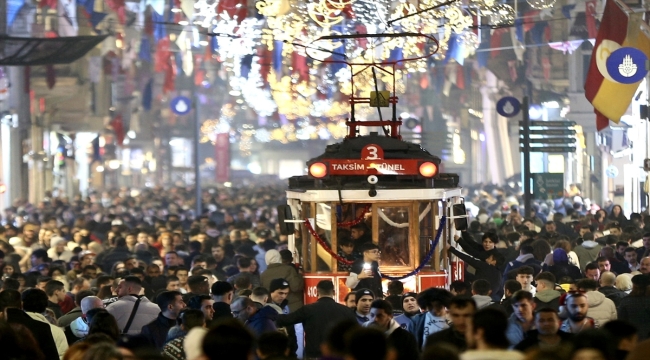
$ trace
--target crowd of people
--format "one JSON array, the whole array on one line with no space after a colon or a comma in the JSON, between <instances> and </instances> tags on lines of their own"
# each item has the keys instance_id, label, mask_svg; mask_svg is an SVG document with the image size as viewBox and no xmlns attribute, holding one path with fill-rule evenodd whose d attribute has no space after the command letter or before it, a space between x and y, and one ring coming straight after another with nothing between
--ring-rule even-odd
<instances>
[{"instance_id":1,"label":"crowd of people","mask_svg":"<svg viewBox=\"0 0 650 360\"><path fill-rule=\"evenodd\" d=\"M440 245L443 251L465 262L464 280L452 282L448 289L428 288L417 293L406 290L402 281L389 281L385 293L381 277L381 250L363 222L340 230L339 254L348 261L339 265L349 275L345 285L351 290L339 304L337 293L340 285L324 279L316 287L317 302L304 304L304 279L287 239L279 230L275 206L285 203L283 184L212 189L203 192L204 213L193 214L194 199L190 188L152 189L137 193L121 189L70 200L51 197L36 206L20 201L4 211L0 233L0 344L5 359L238 359L344 359L348 360L477 359L635 360L645 358L650 338L650 215L634 214L626 218L619 206L598 210L579 202L554 204L552 211L544 210L541 202L525 214L508 201L496 201L496 207L476 198L481 207L467 230Z\"/></svg>"}]
</instances>

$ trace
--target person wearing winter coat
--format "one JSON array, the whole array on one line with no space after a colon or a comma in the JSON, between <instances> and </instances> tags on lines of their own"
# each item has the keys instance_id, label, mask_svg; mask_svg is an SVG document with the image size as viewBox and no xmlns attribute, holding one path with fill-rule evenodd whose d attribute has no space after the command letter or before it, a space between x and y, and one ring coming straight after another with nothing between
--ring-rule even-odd
<instances>
[{"instance_id":1,"label":"person wearing winter coat","mask_svg":"<svg viewBox=\"0 0 650 360\"><path fill-rule=\"evenodd\" d=\"M438 288L430 288L423 291L418 295L417 300L418 304L425 312L414 316L410 325L406 328L410 333L414 335L417 342L420 348L424 349L428 337L433 334L449 328L449 323L445 315L445 309L449 307L451 299L453 298L452 294L447 290Z\"/></svg>"},{"instance_id":2,"label":"person wearing winter coat","mask_svg":"<svg viewBox=\"0 0 650 360\"><path fill-rule=\"evenodd\" d=\"M588 300L589 309L586 316L593 319L599 327L610 321L617 319L617 310L613 301L609 299L602 293L597 291L599 285L596 280L588 279L582 279L577 284L578 289L585 292Z\"/></svg>"},{"instance_id":3,"label":"person wearing winter coat","mask_svg":"<svg viewBox=\"0 0 650 360\"><path fill-rule=\"evenodd\" d=\"M560 303L560 298L562 294L560 291L555 290L555 286L556 278L551 272L541 272L536 278L536 283L537 285L534 300L537 309L548 308L554 309L557 313L559 311Z\"/></svg>"},{"instance_id":4,"label":"person wearing winter coat","mask_svg":"<svg viewBox=\"0 0 650 360\"><path fill-rule=\"evenodd\" d=\"M564 277L569 277L575 280L583 278L579 267L569 264L569 258L565 250L561 248L553 249L552 257L553 261L552 260L553 265L544 264L543 271L552 273L556 280L562 279Z\"/></svg>"},{"instance_id":5,"label":"person wearing winter coat","mask_svg":"<svg viewBox=\"0 0 650 360\"><path fill-rule=\"evenodd\" d=\"M614 302L615 306L619 306L621 299L627 296L627 293L623 291L618 289L614 286L616 281L616 275L612 272L607 271L602 273L599 281L600 285L599 292L603 293L606 297Z\"/></svg>"},{"instance_id":6,"label":"person wearing winter coat","mask_svg":"<svg viewBox=\"0 0 650 360\"><path fill-rule=\"evenodd\" d=\"M289 283L290 291L287 299L290 312L294 312L303 306L303 296L304 282L302 276L298 272L295 267L286 264L282 264L282 259L280 253L276 250L268 250L265 255L265 260L267 264L267 268L260 276L261 286L269 290L272 280L277 279L284 279Z\"/></svg>"},{"instance_id":7,"label":"person wearing winter coat","mask_svg":"<svg viewBox=\"0 0 650 360\"><path fill-rule=\"evenodd\" d=\"M496 251L490 251L488 257L483 260L478 259L457 250L447 243L446 245L446 249L462 260L468 265L474 267L476 270L475 276L476 280L480 279L487 280L492 287L491 297L495 301L500 301L503 294L502 278L504 261L503 255Z\"/></svg>"},{"instance_id":8,"label":"person wearing winter coat","mask_svg":"<svg viewBox=\"0 0 650 360\"><path fill-rule=\"evenodd\" d=\"M89 310L97 308L104 308L102 300L95 296L88 296L81 300L81 308L82 316L81 316L74 320L64 328L64 332L69 345L71 345L75 342L87 336L89 329L89 325L86 319L86 315Z\"/></svg>"},{"instance_id":9,"label":"person wearing winter coat","mask_svg":"<svg viewBox=\"0 0 650 360\"><path fill-rule=\"evenodd\" d=\"M275 322L278 316L278 312L272 307L253 302L250 298L242 296L234 300L231 305L232 314L238 319L257 336L258 336L267 331L278 331Z\"/></svg>"},{"instance_id":10,"label":"person wearing winter coat","mask_svg":"<svg viewBox=\"0 0 650 360\"><path fill-rule=\"evenodd\" d=\"M601 250L603 246L596 242L591 239L589 240L585 239L583 243L575 247L574 251L578 257L580 265L582 271L585 271L586 266L597 259Z\"/></svg>"},{"instance_id":11,"label":"person wearing winter coat","mask_svg":"<svg viewBox=\"0 0 650 360\"><path fill-rule=\"evenodd\" d=\"M542 266L541 262L535 259L533 254L534 250L531 245L521 245L519 256L513 261L507 263L504 272L502 281L504 282L509 279L514 279L516 276L516 272L515 270L522 266L528 266L532 268L535 275L539 274L542 270Z\"/></svg>"},{"instance_id":12,"label":"person wearing winter coat","mask_svg":"<svg viewBox=\"0 0 650 360\"><path fill-rule=\"evenodd\" d=\"M397 360L409 360L419 358L419 351L415 337L406 330L402 329L398 323L393 318L393 310L391 305L388 301L381 299L376 299L371 305L370 316L371 320L363 326L369 327L373 327L383 331L389 343L397 351Z\"/></svg>"}]
</instances>

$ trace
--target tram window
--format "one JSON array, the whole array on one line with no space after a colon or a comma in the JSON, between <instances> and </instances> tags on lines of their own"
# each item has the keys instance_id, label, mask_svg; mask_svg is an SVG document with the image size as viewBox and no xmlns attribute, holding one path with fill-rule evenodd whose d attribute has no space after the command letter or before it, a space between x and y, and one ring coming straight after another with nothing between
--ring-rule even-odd
<instances>
[{"instance_id":1,"label":"tram window","mask_svg":"<svg viewBox=\"0 0 650 360\"><path fill-rule=\"evenodd\" d=\"M332 238L331 209L330 205L322 203L316 203L316 219L315 224L316 228L316 232L323 241L331 248L332 244ZM328 272L332 270L331 265L331 255L318 244L317 249L316 271Z\"/></svg>"},{"instance_id":2,"label":"tram window","mask_svg":"<svg viewBox=\"0 0 650 360\"><path fill-rule=\"evenodd\" d=\"M378 241L381 252L381 262L382 266L408 266L411 262L409 250L409 207L386 207L378 208L379 223L378 232Z\"/></svg>"},{"instance_id":3,"label":"tram window","mask_svg":"<svg viewBox=\"0 0 650 360\"><path fill-rule=\"evenodd\" d=\"M430 241L435 239L436 231L436 225L433 224L433 217L431 216L432 210L431 212L432 207L431 203L427 202L421 202L419 205L419 212L421 220L419 224L420 231L419 232L419 239L420 253L422 257L430 251ZM424 266L427 267L431 267L431 263L429 263Z\"/></svg>"}]
</instances>

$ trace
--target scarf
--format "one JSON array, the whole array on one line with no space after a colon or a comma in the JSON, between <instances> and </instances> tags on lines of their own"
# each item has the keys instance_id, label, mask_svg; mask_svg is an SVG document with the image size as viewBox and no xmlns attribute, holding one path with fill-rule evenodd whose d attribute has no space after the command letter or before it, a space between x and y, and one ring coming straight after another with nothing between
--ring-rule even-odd
<instances>
[{"instance_id":1,"label":"scarf","mask_svg":"<svg viewBox=\"0 0 650 360\"><path fill-rule=\"evenodd\" d=\"M448 322L445 317L440 317L434 316L431 312L427 312L425 316L424 328L423 337L423 348L426 344L426 340L429 335L433 334L446 329L449 328Z\"/></svg>"}]
</instances>

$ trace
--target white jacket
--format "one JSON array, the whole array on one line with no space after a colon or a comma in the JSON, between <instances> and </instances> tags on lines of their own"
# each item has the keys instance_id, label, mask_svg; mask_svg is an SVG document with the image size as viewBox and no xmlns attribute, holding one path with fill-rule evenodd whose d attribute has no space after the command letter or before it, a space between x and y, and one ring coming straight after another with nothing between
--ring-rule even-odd
<instances>
[{"instance_id":1,"label":"white jacket","mask_svg":"<svg viewBox=\"0 0 650 360\"><path fill-rule=\"evenodd\" d=\"M154 304L145 297L142 297L135 316L128 331L128 335L137 335L141 333L142 327L157 319L160 309L157 305ZM130 295L122 297L117 301L109 305L106 310L116 318L120 332L125 328L132 311L137 297Z\"/></svg>"},{"instance_id":2,"label":"white jacket","mask_svg":"<svg viewBox=\"0 0 650 360\"><path fill-rule=\"evenodd\" d=\"M48 322L44 315L38 313L30 312L26 312L32 319L46 323L50 326L53 338L56 345L57 349L60 359L63 359L63 357L68 348L68 343L64 331L60 328Z\"/></svg>"},{"instance_id":3,"label":"white jacket","mask_svg":"<svg viewBox=\"0 0 650 360\"><path fill-rule=\"evenodd\" d=\"M48 257L54 261L57 260L62 260L66 262L66 263L71 261L70 260L74 255L74 253L66 248L59 256L56 251L56 247L51 248L47 250Z\"/></svg>"},{"instance_id":4,"label":"white jacket","mask_svg":"<svg viewBox=\"0 0 650 360\"><path fill-rule=\"evenodd\" d=\"M589 307L587 315L595 320L598 327L601 327L609 321L617 319L617 312L615 304L602 293L597 291L589 291L586 293Z\"/></svg>"},{"instance_id":5,"label":"white jacket","mask_svg":"<svg viewBox=\"0 0 650 360\"><path fill-rule=\"evenodd\" d=\"M79 338L83 338L87 336L89 330L89 326L86 322L83 317L79 317L70 323L70 329L74 336L78 337Z\"/></svg>"}]
</instances>

